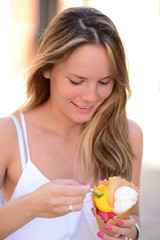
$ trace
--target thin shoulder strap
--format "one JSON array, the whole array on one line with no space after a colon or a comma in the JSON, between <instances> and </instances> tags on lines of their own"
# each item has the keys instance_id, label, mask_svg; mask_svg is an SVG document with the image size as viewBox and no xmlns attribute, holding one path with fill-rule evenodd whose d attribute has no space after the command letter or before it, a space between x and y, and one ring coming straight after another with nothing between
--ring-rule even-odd
<instances>
[{"instance_id":1,"label":"thin shoulder strap","mask_svg":"<svg viewBox=\"0 0 160 240\"><path fill-rule=\"evenodd\" d=\"M24 115L21 111L20 114L22 125L24 136L26 146L27 152L27 157L28 161L31 161L29 147L28 143L27 132L25 120Z\"/></svg>"},{"instance_id":2,"label":"thin shoulder strap","mask_svg":"<svg viewBox=\"0 0 160 240\"><path fill-rule=\"evenodd\" d=\"M20 156L22 168L22 172L23 171L26 165L26 161L25 152L24 146L23 137L20 125L17 119L14 115L9 116L11 117L15 125L17 131L18 139L19 146Z\"/></svg>"}]
</instances>

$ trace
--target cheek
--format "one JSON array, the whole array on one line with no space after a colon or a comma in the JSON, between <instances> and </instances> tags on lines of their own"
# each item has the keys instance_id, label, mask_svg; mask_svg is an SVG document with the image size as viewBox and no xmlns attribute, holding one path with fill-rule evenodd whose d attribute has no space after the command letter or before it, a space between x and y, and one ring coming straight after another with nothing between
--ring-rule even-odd
<instances>
[{"instance_id":1,"label":"cheek","mask_svg":"<svg viewBox=\"0 0 160 240\"><path fill-rule=\"evenodd\" d=\"M63 99L67 97L70 93L69 90L64 82L63 81L62 83L60 79L56 80L58 79L55 80L55 78L53 82L51 82L51 90L53 98L58 97L58 98Z\"/></svg>"},{"instance_id":2,"label":"cheek","mask_svg":"<svg viewBox=\"0 0 160 240\"><path fill-rule=\"evenodd\" d=\"M72 99L80 95L81 93L82 88L81 90L81 88L76 86L72 86L71 84L66 81L65 83L61 84L61 86L59 86L59 89L61 96L67 99Z\"/></svg>"},{"instance_id":3,"label":"cheek","mask_svg":"<svg viewBox=\"0 0 160 240\"><path fill-rule=\"evenodd\" d=\"M103 101L104 100L110 96L113 90L113 86L115 86L113 84L107 88L100 91L100 97Z\"/></svg>"},{"instance_id":4,"label":"cheek","mask_svg":"<svg viewBox=\"0 0 160 240\"><path fill-rule=\"evenodd\" d=\"M77 97L78 93L78 90L76 89L74 89L70 87L69 88L67 84L64 84L55 89L55 93L59 99L60 97L61 101L62 99L65 100L71 100L76 97Z\"/></svg>"},{"instance_id":5,"label":"cheek","mask_svg":"<svg viewBox=\"0 0 160 240\"><path fill-rule=\"evenodd\" d=\"M76 95L76 91L73 91L73 90L69 88L65 88L65 87L64 85L63 89L61 89L60 93L61 97L67 99L65 100L69 100L75 97L76 97L77 93Z\"/></svg>"}]
</instances>

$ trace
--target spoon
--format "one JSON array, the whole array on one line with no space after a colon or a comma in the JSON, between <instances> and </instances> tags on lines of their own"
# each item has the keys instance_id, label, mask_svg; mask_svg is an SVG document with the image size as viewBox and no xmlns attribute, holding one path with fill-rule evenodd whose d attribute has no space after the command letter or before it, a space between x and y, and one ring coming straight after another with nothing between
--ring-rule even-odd
<instances>
[{"instance_id":1,"label":"spoon","mask_svg":"<svg viewBox=\"0 0 160 240\"><path fill-rule=\"evenodd\" d=\"M99 193L91 190L90 192L99 196L103 196L103 193Z\"/></svg>"}]
</instances>

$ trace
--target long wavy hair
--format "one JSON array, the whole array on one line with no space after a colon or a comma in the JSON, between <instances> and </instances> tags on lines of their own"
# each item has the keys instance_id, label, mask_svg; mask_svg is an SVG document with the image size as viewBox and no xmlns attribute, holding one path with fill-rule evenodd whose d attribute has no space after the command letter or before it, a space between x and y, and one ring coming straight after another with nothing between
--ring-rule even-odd
<instances>
[{"instance_id":1,"label":"long wavy hair","mask_svg":"<svg viewBox=\"0 0 160 240\"><path fill-rule=\"evenodd\" d=\"M99 106L91 120L84 125L84 129L81 140L81 154L82 164L84 171L84 182L91 177L94 177L95 181L113 176L121 176L129 180L131 179L132 173L132 160L133 154L129 142L128 123L126 115L126 105L127 99L130 94L129 80L128 75L125 52L123 45L117 30L114 24L108 17L98 10L90 7L79 7L77 8L70 8L65 10L56 16L49 24L44 34L28 76L26 89L28 100L26 104L24 105L23 110L30 110L46 102L50 96L50 84L49 80L44 79L43 72L46 70L50 69L56 64L68 58L73 51L82 44L88 43L95 44L103 44L106 48L113 64L114 82L114 87L110 96Z\"/></svg>"}]
</instances>

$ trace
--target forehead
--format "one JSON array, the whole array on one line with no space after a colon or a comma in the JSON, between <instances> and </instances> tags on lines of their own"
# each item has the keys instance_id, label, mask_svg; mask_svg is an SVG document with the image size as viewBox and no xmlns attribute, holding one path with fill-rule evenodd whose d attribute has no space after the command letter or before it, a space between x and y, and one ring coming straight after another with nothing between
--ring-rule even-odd
<instances>
[{"instance_id":1,"label":"forehead","mask_svg":"<svg viewBox=\"0 0 160 240\"><path fill-rule=\"evenodd\" d=\"M73 72L74 71L77 73L87 76L90 75L104 75L111 74L112 72L112 63L108 53L107 50L104 45L100 44L99 45L91 44L85 44L76 48L70 55L67 59L60 63L58 65L64 70Z\"/></svg>"}]
</instances>

